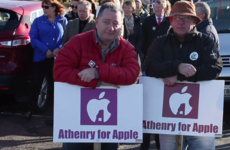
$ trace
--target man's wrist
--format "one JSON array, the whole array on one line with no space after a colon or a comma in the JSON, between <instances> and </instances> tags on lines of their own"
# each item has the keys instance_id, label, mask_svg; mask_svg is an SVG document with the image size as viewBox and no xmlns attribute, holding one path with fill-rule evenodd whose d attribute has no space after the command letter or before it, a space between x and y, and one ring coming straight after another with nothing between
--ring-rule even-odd
<instances>
[{"instance_id":1,"label":"man's wrist","mask_svg":"<svg viewBox=\"0 0 230 150\"><path fill-rule=\"evenodd\" d=\"M95 73L95 78L98 79L99 79L99 73L97 69Z\"/></svg>"},{"instance_id":2,"label":"man's wrist","mask_svg":"<svg viewBox=\"0 0 230 150\"><path fill-rule=\"evenodd\" d=\"M98 79L97 87L100 87L101 85L101 81L99 80Z\"/></svg>"}]
</instances>

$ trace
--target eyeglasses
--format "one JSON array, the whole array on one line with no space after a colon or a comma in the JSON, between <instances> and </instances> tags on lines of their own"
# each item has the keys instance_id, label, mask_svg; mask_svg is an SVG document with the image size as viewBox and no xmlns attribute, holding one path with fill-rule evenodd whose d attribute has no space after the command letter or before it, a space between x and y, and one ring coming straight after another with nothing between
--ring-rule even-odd
<instances>
[{"instance_id":1,"label":"eyeglasses","mask_svg":"<svg viewBox=\"0 0 230 150\"><path fill-rule=\"evenodd\" d=\"M177 15L172 17L174 18L173 19L177 21L182 20L186 22L190 21L192 18L191 16L187 16Z\"/></svg>"},{"instance_id":2,"label":"eyeglasses","mask_svg":"<svg viewBox=\"0 0 230 150\"><path fill-rule=\"evenodd\" d=\"M77 4L76 6L72 5L71 6L73 10L74 8L77 9Z\"/></svg>"},{"instance_id":3,"label":"eyeglasses","mask_svg":"<svg viewBox=\"0 0 230 150\"><path fill-rule=\"evenodd\" d=\"M50 9L48 8L53 6L42 5L41 7L44 9L45 8L46 9Z\"/></svg>"}]
</instances>

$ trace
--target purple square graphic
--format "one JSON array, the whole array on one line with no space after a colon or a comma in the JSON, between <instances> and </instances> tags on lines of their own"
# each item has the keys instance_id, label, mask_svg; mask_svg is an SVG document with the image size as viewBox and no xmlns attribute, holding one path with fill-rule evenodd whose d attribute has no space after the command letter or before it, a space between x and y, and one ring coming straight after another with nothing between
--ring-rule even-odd
<instances>
[{"instance_id":1,"label":"purple square graphic","mask_svg":"<svg viewBox=\"0 0 230 150\"><path fill-rule=\"evenodd\" d=\"M117 89L96 89L82 88L81 91L81 115L80 124L83 125L117 125Z\"/></svg>"},{"instance_id":2,"label":"purple square graphic","mask_svg":"<svg viewBox=\"0 0 230 150\"><path fill-rule=\"evenodd\" d=\"M199 84L191 84L183 83L179 83L173 86L164 86L164 94L163 113L163 117L181 118L196 119L198 118L199 98Z\"/></svg>"}]
</instances>

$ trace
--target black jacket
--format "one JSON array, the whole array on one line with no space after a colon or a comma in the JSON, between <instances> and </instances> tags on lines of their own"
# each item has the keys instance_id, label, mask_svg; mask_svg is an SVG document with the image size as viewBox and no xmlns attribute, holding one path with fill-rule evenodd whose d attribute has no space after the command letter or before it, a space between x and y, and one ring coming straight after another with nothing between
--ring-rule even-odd
<instances>
[{"instance_id":1,"label":"black jacket","mask_svg":"<svg viewBox=\"0 0 230 150\"><path fill-rule=\"evenodd\" d=\"M78 14L73 11L68 12L65 16L66 17L68 21L73 20L77 18L78 18Z\"/></svg>"},{"instance_id":2,"label":"black jacket","mask_svg":"<svg viewBox=\"0 0 230 150\"><path fill-rule=\"evenodd\" d=\"M167 32L169 28L170 24L165 20L162 21L160 25L159 26L156 20L155 14L154 14L150 16L146 17L142 25L142 28L144 41L142 49L142 51L146 57L147 51L148 49L154 39L158 36L162 35L167 34Z\"/></svg>"},{"instance_id":3,"label":"black jacket","mask_svg":"<svg viewBox=\"0 0 230 150\"><path fill-rule=\"evenodd\" d=\"M198 31L202 33L206 34L212 38L213 38L213 39L216 43L218 47L218 50L220 50L220 46L218 34L215 27L214 26L211 18L209 19L207 19L203 21L196 26L197 30Z\"/></svg>"},{"instance_id":4,"label":"black jacket","mask_svg":"<svg viewBox=\"0 0 230 150\"><path fill-rule=\"evenodd\" d=\"M135 47L135 50L140 56L142 60L144 56L141 50L143 43L143 37L141 27L140 21L140 17L138 15L134 14L133 13L134 21L134 34L130 34L127 38L127 30L125 24L125 20L124 23L124 35L123 37L127 40Z\"/></svg>"},{"instance_id":5,"label":"black jacket","mask_svg":"<svg viewBox=\"0 0 230 150\"><path fill-rule=\"evenodd\" d=\"M222 60L220 56L216 45L212 38L206 35L196 31L196 27L192 31L187 34L185 38L183 43L180 42L171 29L169 33L170 34L159 37L155 39L150 47L145 61L146 75L151 77L162 78L171 77L177 74L177 79L181 81L185 81L184 80L192 82L202 81L216 79L220 73L223 67ZM194 76L188 77L187 78L183 75L178 72L178 67L180 63L186 63L191 64L195 67L197 71ZM193 54L198 54L197 57L193 57L192 53Z\"/></svg>"}]
</instances>

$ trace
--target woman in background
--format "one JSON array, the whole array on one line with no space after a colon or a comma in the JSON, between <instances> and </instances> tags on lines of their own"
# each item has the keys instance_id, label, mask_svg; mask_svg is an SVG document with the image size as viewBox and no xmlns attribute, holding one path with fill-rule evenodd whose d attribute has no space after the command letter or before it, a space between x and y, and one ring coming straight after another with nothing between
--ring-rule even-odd
<instances>
[{"instance_id":1,"label":"woman in background","mask_svg":"<svg viewBox=\"0 0 230 150\"><path fill-rule=\"evenodd\" d=\"M62 16L65 11L65 7L56 0L42 0L42 6L44 15L35 19L33 23L29 34L31 39L31 44L34 49L33 67L32 72L32 77L31 90L28 102L29 108L29 112L25 115L30 121L32 114L41 112L41 108L38 107L38 102L42 102L46 100L47 102L47 93L43 93L42 89L44 85L42 85L45 78L49 81L50 89L50 94L53 99L53 65L54 57L56 57L59 50L62 46L62 42L65 28L68 22L66 18Z\"/></svg>"},{"instance_id":2,"label":"woman in background","mask_svg":"<svg viewBox=\"0 0 230 150\"><path fill-rule=\"evenodd\" d=\"M135 14L136 9L136 5L134 0L125 0L122 7L124 11L124 23L123 38L124 38L130 42L135 48L136 53L138 54L141 62L141 66L143 66L143 63L144 55L141 49L142 48L143 40L142 29L141 24L141 20L139 16ZM141 67L142 69L143 71L143 67Z\"/></svg>"}]
</instances>

